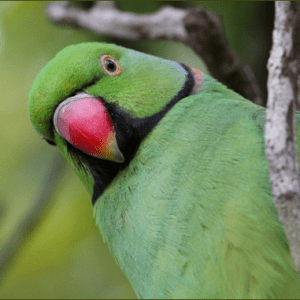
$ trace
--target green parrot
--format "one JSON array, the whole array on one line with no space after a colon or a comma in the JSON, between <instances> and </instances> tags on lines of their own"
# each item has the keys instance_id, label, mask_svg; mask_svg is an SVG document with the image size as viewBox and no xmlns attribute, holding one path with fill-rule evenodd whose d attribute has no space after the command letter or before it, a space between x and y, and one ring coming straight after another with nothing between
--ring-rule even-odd
<instances>
[{"instance_id":1,"label":"green parrot","mask_svg":"<svg viewBox=\"0 0 300 300\"><path fill-rule=\"evenodd\" d=\"M41 136L52 145L56 145L74 169L89 192L94 209L94 216L105 241L140 298L300 298L300 281L292 261L287 240L273 203L264 142L265 109L250 102L199 70L180 63L155 57L112 44L93 42L69 46L61 51L43 68L34 82L29 97L29 114L34 127Z\"/></svg>"}]
</instances>

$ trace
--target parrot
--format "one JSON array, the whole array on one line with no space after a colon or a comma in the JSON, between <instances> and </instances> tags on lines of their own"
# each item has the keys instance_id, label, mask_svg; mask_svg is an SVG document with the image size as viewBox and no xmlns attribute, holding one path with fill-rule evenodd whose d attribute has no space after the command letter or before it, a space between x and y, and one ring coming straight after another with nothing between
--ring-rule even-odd
<instances>
[{"instance_id":1,"label":"parrot","mask_svg":"<svg viewBox=\"0 0 300 300\"><path fill-rule=\"evenodd\" d=\"M30 120L38 134L50 144L56 146L79 177L90 195L95 219L104 240L139 298L300 298L300 280L292 260L286 235L278 217L273 201L264 141L265 109L244 98L199 69L113 44L92 42L66 46L41 69L31 87L28 107ZM300 126L298 113L296 126Z\"/></svg>"}]
</instances>

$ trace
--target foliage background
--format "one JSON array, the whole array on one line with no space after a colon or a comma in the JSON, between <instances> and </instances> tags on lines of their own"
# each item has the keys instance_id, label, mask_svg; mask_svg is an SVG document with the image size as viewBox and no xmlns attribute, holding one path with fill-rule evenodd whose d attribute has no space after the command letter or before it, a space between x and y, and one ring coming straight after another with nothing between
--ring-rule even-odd
<instances>
[{"instance_id":1,"label":"foliage background","mask_svg":"<svg viewBox=\"0 0 300 300\"><path fill-rule=\"evenodd\" d=\"M189 48L176 42L164 41L145 41L129 42L96 35L91 33L49 23L44 11L46 2L34 1L0 1L0 138L1 142L0 163L0 298L133 298L135 295L130 285L102 240L101 235L94 223L92 207L83 186L67 165L61 160L56 148L48 145L37 135L30 123L27 110L28 95L33 81L40 70L59 51L68 45L89 41L111 42L162 57L183 62L194 67L207 71L202 61ZM120 9L140 13L154 12L162 6L167 4L182 7L202 5L222 17L229 43L245 63L252 67L266 95L266 63L271 45L271 35L274 11L273 2L169 2L126 1L116 3ZM31 215L38 200L37 194L48 184L52 191L47 199L47 206L42 211L36 221L30 223L21 244L11 242L18 233L17 228L23 224L25 218ZM55 161L62 165L62 170L55 174L56 180L49 180L49 174ZM18 251L7 264L7 253L11 253L14 249Z\"/></svg>"}]
</instances>

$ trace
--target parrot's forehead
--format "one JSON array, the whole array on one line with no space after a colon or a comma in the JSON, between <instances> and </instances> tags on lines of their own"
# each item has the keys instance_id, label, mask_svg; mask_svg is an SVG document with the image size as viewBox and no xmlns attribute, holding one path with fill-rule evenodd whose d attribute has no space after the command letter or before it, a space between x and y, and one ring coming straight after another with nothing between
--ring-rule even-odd
<instances>
[{"instance_id":1,"label":"parrot's forehead","mask_svg":"<svg viewBox=\"0 0 300 300\"><path fill-rule=\"evenodd\" d=\"M56 54L55 59L62 57L64 59L65 59L67 55L70 60L80 58L81 60L85 60L86 59L90 56L96 55L97 56L103 54L109 54L113 55L118 59L119 59L121 55L128 51L129 49L112 44L107 44L95 42L91 42L89 43L85 43L67 46L59 52Z\"/></svg>"}]
</instances>

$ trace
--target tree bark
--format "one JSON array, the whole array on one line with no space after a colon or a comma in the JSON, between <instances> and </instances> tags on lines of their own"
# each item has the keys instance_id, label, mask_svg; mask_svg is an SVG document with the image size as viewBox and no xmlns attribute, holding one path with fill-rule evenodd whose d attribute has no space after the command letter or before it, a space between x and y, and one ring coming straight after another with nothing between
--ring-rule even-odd
<instances>
[{"instance_id":1,"label":"tree bark","mask_svg":"<svg viewBox=\"0 0 300 300\"><path fill-rule=\"evenodd\" d=\"M300 271L300 185L299 168L297 155L295 114L300 98L299 94L300 82L300 58L299 54L300 36L300 2L279 1L275 3L275 18L273 36L273 45L268 63L269 76L268 79L268 99L266 113L266 124L265 131L266 153L269 164L269 170L273 196L279 217L284 227L289 242L292 255L296 267L299 273Z\"/></svg>"}]
</instances>

